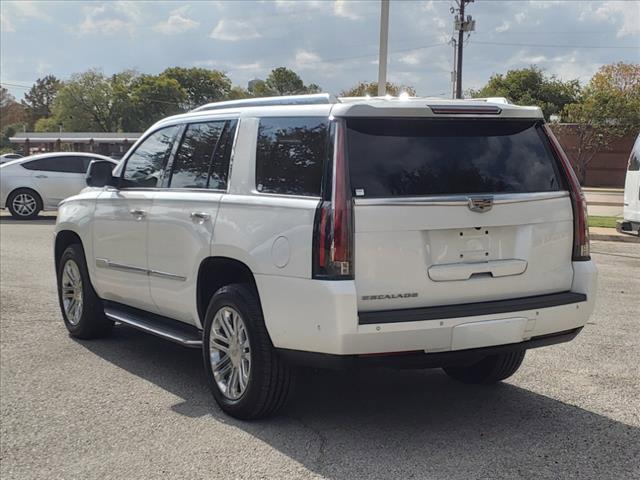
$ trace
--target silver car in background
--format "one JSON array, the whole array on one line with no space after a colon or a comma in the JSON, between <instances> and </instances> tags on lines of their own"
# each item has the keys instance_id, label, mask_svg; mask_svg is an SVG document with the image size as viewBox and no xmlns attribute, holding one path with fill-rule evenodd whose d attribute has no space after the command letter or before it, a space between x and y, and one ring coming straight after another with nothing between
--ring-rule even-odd
<instances>
[{"instance_id":1,"label":"silver car in background","mask_svg":"<svg viewBox=\"0 0 640 480\"><path fill-rule=\"evenodd\" d=\"M15 219L33 219L43 210L56 210L59 202L68 197L76 194L86 187L85 176L88 166L92 160L104 160L111 161L116 167L117 161L101 155L90 153L66 152L57 152L29 156L0 165L0 208L7 208Z\"/></svg>"}]
</instances>

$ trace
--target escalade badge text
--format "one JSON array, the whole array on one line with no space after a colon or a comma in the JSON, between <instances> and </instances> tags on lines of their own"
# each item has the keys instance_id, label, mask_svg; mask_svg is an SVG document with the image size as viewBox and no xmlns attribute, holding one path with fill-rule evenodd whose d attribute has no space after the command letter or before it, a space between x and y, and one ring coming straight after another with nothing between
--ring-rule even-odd
<instances>
[{"instance_id":1,"label":"escalade badge text","mask_svg":"<svg viewBox=\"0 0 640 480\"><path fill-rule=\"evenodd\" d=\"M480 213L486 212L492 209L493 203L493 197L468 197L468 208L472 211Z\"/></svg>"},{"instance_id":2,"label":"escalade badge text","mask_svg":"<svg viewBox=\"0 0 640 480\"><path fill-rule=\"evenodd\" d=\"M377 300L392 299L409 298L413 298L418 297L417 291L412 293L404 293L392 294L370 295L366 295L362 296L362 300Z\"/></svg>"}]
</instances>

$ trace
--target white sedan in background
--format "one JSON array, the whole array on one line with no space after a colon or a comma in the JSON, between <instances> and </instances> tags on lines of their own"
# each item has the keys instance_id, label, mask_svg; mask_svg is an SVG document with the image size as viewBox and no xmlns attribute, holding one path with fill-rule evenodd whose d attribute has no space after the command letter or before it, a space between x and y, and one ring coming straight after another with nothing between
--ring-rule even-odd
<instances>
[{"instance_id":1,"label":"white sedan in background","mask_svg":"<svg viewBox=\"0 0 640 480\"><path fill-rule=\"evenodd\" d=\"M0 164L4 163L18 159L23 158L23 156L19 154L13 153L8 153L6 154L0 155Z\"/></svg>"},{"instance_id":2,"label":"white sedan in background","mask_svg":"<svg viewBox=\"0 0 640 480\"><path fill-rule=\"evenodd\" d=\"M0 165L0 208L8 208L14 218L23 219L34 219L41 210L56 210L59 202L68 197L76 194L86 187L85 176L89 163L93 160L104 160L111 161L116 167L117 161L98 154L73 152L57 152L30 156Z\"/></svg>"}]
</instances>

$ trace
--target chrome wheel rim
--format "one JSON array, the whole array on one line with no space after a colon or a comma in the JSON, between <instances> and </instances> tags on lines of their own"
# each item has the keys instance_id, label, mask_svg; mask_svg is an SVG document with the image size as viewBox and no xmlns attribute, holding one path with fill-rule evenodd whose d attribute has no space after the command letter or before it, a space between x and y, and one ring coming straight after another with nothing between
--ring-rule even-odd
<instances>
[{"instance_id":1,"label":"chrome wheel rim","mask_svg":"<svg viewBox=\"0 0 640 480\"><path fill-rule=\"evenodd\" d=\"M209 342L210 360L214 379L221 393L227 398L235 401L242 396L246 390L251 369L251 349L246 326L240 314L233 308L226 306L219 309L214 316L212 323Z\"/></svg>"},{"instance_id":2,"label":"chrome wheel rim","mask_svg":"<svg viewBox=\"0 0 640 480\"><path fill-rule=\"evenodd\" d=\"M74 326L78 324L82 315L83 307L83 301L82 280L79 268L77 264L74 260L70 259L65 262L63 269L61 281L62 297L63 306L66 317L70 324Z\"/></svg>"},{"instance_id":3,"label":"chrome wheel rim","mask_svg":"<svg viewBox=\"0 0 640 480\"><path fill-rule=\"evenodd\" d=\"M16 195L12 202L13 210L21 216L29 216L35 213L37 207L37 203L35 198L31 195L27 193L21 193Z\"/></svg>"}]
</instances>

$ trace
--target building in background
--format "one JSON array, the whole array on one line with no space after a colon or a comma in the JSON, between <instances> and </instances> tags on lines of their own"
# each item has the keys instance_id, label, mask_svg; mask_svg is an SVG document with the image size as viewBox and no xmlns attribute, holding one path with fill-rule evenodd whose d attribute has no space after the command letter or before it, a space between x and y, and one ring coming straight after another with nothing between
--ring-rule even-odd
<instances>
[{"instance_id":1,"label":"building in background","mask_svg":"<svg viewBox=\"0 0 640 480\"><path fill-rule=\"evenodd\" d=\"M21 149L24 155L56 151L71 151L96 153L117 159L121 158L143 133L136 132L18 132L8 140Z\"/></svg>"}]
</instances>

